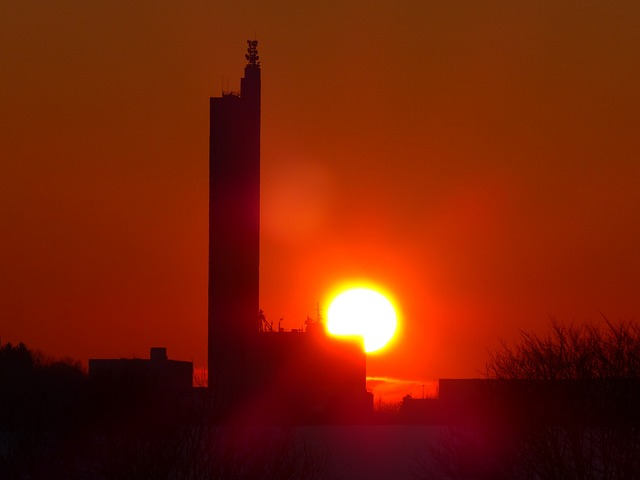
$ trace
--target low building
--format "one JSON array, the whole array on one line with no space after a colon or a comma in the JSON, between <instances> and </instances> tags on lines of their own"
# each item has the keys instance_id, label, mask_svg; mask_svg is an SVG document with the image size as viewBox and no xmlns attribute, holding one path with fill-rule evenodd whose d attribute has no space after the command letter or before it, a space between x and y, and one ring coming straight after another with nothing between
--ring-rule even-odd
<instances>
[{"instance_id":1,"label":"low building","mask_svg":"<svg viewBox=\"0 0 640 480\"><path fill-rule=\"evenodd\" d=\"M599 378L589 379L528 380L524 379L439 379L439 396L435 399L416 399L405 397L400 411L404 422L437 425L467 425L484 426L489 425L550 426L580 425L587 426L625 424L639 424L640 418L636 407L640 394L640 383L637 379Z\"/></svg>"},{"instance_id":2,"label":"low building","mask_svg":"<svg viewBox=\"0 0 640 480\"><path fill-rule=\"evenodd\" d=\"M150 359L137 358L129 359L125 358L115 359L89 359L89 377L92 382L100 382L143 385L161 389L187 389L192 387L193 377L193 362L169 360L164 347L151 347L150 352Z\"/></svg>"},{"instance_id":3,"label":"low building","mask_svg":"<svg viewBox=\"0 0 640 480\"><path fill-rule=\"evenodd\" d=\"M101 422L104 428L113 429L121 433L128 431L145 431L150 432L155 428L183 423L188 412L184 408L193 398L193 362L168 360L165 348L151 348L149 359L132 358L108 359L89 359L89 377L91 409L95 412L96 421Z\"/></svg>"}]
</instances>

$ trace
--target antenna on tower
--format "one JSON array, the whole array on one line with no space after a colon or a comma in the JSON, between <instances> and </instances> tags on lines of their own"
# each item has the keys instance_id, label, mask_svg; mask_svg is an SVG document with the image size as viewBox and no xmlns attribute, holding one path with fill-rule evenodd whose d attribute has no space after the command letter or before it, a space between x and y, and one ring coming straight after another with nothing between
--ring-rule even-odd
<instances>
[{"instance_id":1,"label":"antenna on tower","mask_svg":"<svg viewBox=\"0 0 640 480\"><path fill-rule=\"evenodd\" d=\"M259 41L255 40L247 40L248 47L247 48L247 53L245 57L247 61L247 66L250 66L259 68L260 64L257 47Z\"/></svg>"},{"instance_id":2,"label":"antenna on tower","mask_svg":"<svg viewBox=\"0 0 640 480\"><path fill-rule=\"evenodd\" d=\"M323 319L319 302L317 302L316 307L316 322L319 323L323 323Z\"/></svg>"}]
</instances>

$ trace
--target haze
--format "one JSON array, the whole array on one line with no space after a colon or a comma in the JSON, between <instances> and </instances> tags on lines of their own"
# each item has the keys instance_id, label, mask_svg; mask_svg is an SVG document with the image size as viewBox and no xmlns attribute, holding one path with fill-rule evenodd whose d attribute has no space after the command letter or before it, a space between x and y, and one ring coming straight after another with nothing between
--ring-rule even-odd
<instances>
[{"instance_id":1,"label":"haze","mask_svg":"<svg viewBox=\"0 0 640 480\"><path fill-rule=\"evenodd\" d=\"M640 122L640 6L635 2L430 2L416 1L268 2L100 2L3 2L0 6L0 219L0 334L3 341L22 341L49 354L76 358L145 356L149 346L167 346L171 358L195 361L196 369L206 364L208 129L209 97L239 88L246 38L259 38L262 64L262 190L261 305L268 319L298 329L335 285L353 279L369 279L393 293L401 311L401 332L388 353L368 359L368 375L404 379L477 376L498 338L515 339L520 330L543 331L552 315L564 322L636 319L640 308L640 189L640 144L637 129Z\"/></svg>"}]
</instances>

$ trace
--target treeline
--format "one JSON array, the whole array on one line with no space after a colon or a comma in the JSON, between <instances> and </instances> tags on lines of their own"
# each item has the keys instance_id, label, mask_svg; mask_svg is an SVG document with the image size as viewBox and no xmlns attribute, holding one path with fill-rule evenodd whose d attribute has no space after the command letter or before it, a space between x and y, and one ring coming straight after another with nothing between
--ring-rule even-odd
<instances>
[{"instance_id":1,"label":"treeline","mask_svg":"<svg viewBox=\"0 0 640 480\"><path fill-rule=\"evenodd\" d=\"M67 428L81 421L86 413L87 401L87 376L80 363L69 359L59 360L49 359L28 349L24 343L14 345L8 343L0 346L0 425L4 429L60 429Z\"/></svg>"}]
</instances>

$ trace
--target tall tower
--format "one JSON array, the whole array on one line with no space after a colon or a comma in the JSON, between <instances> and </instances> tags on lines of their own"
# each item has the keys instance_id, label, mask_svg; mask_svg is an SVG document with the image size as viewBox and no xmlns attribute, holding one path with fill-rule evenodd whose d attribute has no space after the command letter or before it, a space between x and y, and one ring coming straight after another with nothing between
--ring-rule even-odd
<instances>
[{"instance_id":1,"label":"tall tower","mask_svg":"<svg viewBox=\"0 0 640 480\"><path fill-rule=\"evenodd\" d=\"M256 40L249 40L240 93L226 93L210 99L209 268L208 309L208 363L209 389L221 402L232 402L246 391L250 365L251 341L258 331L259 293L260 164L260 104L261 92L260 65Z\"/></svg>"}]
</instances>

